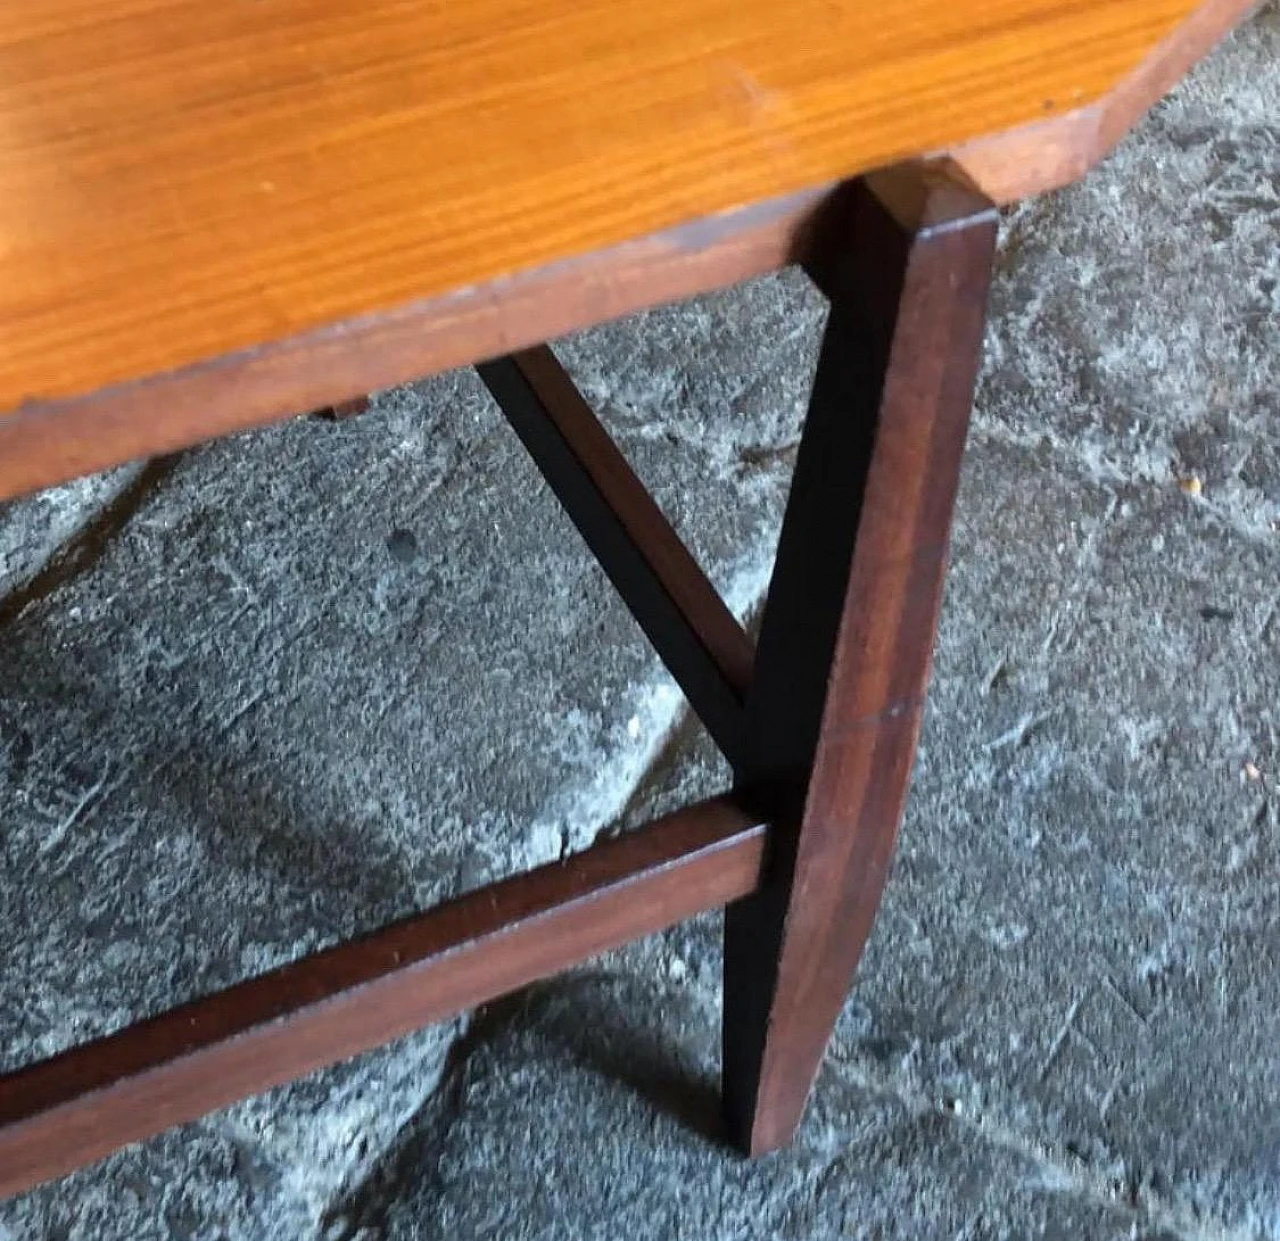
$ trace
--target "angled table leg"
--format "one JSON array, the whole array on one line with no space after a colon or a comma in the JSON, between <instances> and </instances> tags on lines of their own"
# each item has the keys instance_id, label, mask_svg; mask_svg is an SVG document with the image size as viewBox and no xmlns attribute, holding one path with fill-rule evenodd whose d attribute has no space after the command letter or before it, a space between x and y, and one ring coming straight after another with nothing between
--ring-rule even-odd
<instances>
[{"instance_id":1,"label":"angled table leg","mask_svg":"<svg viewBox=\"0 0 1280 1241\"><path fill-rule=\"evenodd\" d=\"M735 1140L754 1155L787 1143L797 1125L872 924L891 859L915 750L936 628L954 499L978 365L997 219L991 204L957 184L903 169L867 178L848 187L815 240L810 272L832 302L763 620L737 778L744 784L770 789L778 825L768 879L759 893L728 908L725 931L724 1089L726 1117Z\"/></svg>"}]
</instances>

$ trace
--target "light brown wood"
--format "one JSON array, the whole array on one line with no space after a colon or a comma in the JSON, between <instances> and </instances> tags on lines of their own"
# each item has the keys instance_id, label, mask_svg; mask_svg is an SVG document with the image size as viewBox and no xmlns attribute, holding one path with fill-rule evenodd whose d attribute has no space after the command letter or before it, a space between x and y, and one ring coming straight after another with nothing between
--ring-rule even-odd
<instances>
[{"instance_id":1,"label":"light brown wood","mask_svg":"<svg viewBox=\"0 0 1280 1241\"><path fill-rule=\"evenodd\" d=\"M180 449L209 438L343 401L356 395L515 350L644 307L677 300L779 268L796 258L811 215L827 196L820 190L790 196L623 244L582 258L557 261L521 274L297 336L72 398L27 404L16 413L0 416L0 500L142 456Z\"/></svg>"},{"instance_id":2,"label":"light brown wood","mask_svg":"<svg viewBox=\"0 0 1280 1241\"><path fill-rule=\"evenodd\" d=\"M81 394L429 298L1020 124L1077 109L1103 96L1193 12L1194 0L792 0L656 0L643 4L533 0L373 0L358 6L335 0L231 0L31 0L6 6L0 55L0 410Z\"/></svg>"},{"instance_id":3,"label":"light brown wood","mask_svg":"<svg viewBox=\"0 0 1280 1241\"><path fill-rule=\"evenodd\" d=\"M1064 115L1029 123L1006 132L966 143L945 153L988 198L1001 204L1063 186L1077 179L1107 155L1161 96L1171 89L1199 58L1256 7L1260 0L1206 0L1188 19L1177 27L1101 100Z\"/></svg>"},{"instance_id":4,"label":"light brown wood","mask_svg":"<svg viewBox=\"0 0 1280 1241\"><path fill-rule=\"evenodd\" d=\"M635 938L754 891L759 882L767 828L738 798L705 801L580 854L484 888L359 940L328 950L0 1078L0 1198L64 1173L124 1145L393 1039Z\"/></svg>"}]
</instances>

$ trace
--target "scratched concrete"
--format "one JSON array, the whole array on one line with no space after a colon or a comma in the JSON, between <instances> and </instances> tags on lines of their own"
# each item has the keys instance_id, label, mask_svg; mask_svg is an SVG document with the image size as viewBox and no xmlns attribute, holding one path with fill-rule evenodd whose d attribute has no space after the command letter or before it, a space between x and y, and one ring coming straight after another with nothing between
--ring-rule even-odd
<instances>
[{"instance_id":1,"label":"scratched concrete","mask_svg":"<svg viewBox=\"0 0 1280 1241\"><path fill-rule=\"evenodd\" d=\"M1280 1238L1280 397L1280 11L1273 3L1189 82L1088 182L1008 216L928 721L900 852L873 941L795 1147L757 1164L738 1160L711 1137L718 1014L718 920L699 919L443 1028L122 1152L104 1163L0 1206L3 1241L82 1238L877 1237L1233 1239ZM0 810L0 1066L13 1067L495 876L588 844L597 833L722 786L726 775L472 376L454 375L379 396L371 415L342 426L304 420L47 494L0 512ZM821 319L822 307L798 278L780 278L574 338L563 354L740 614L759 606Z\"/></svg>"}]
</instances>

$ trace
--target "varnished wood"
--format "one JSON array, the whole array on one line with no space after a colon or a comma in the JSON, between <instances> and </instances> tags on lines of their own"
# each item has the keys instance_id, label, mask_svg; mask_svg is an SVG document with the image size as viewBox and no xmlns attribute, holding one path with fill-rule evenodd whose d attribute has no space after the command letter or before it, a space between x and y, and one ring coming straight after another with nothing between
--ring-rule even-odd
<instances>
[{"instance_id":1,"label":"varnished wood","mask_svg":"<svg viewBox=\"0 0 1280 1241\"><path fill-rule=\"evenodd\" d=\"M478 372L548 482L719 747L731 760L737 753L743 722L743 707L755 657L752 643L548 347L543 346L477 366Z\"/></svg>"},{"instance_id":2,"label":"varnished wood","mask_svg":"<svg viewBox=\"0 0 1280 1241\"><path fill-rule=\"evenodd\" d=\"M817 242L813 273L833 301L763 618L739 779L768 789L776 826L769 873L761 891L727 910L725 933L724 1083L726 1115L739 1143L754 1155L788 1142L798 1122L879 904L905 799L930 665L958 475L979 359L996 230L996 209L967 188L907 171L860 181L841 196Z\"/></svg>"},{"instance_id":3,"label":"varnished wood","mask_svg":"<svg viewBox=\"0 0 1280 1241\"><path fill-rule=\"evenodd\" d=\"M573 857L485 888L357 941L328 950L0 1079L0 1196L12 1194L101 1157L120 1146L364 1051L633 939L751 892L758 884L767 829L740 800L722 798L700 804Z\"/></svg>"},{"instance_id":4,"label":"varnished wood","mask_svg":"<svg viewBox=\"0 0 1280 1241\"><path fill-rule=\"evenodd\" d=\"M776 269L794 260L811 216L827 195L820 189L765 203L598 252L404 307L67 400L27 402L18 412L0 416L0 501L141 456L178 450L214 436L252 427L517 349L641 308L681 299Z\"/></svg>"},{"instance_id":5,"label":"varnished wood","mask_svg":"<svg viewBox=\"0 0 1280 1241\"><path fill-rule=\"evenodd\" d=\"M645 4L488 0L459 4L412 0L281 0L268 4L211 4L196 0L30 0L7 7L0 54L0 410L65 399L455 292L722 212L1079 108L1103 97L1196 10L1195 0L901 0L891 5L849 0L656 0Z\"/></svg>"},{"instance_id":6,"label":"varnished wood","mask_svg":"<svg viewBox=\"0 0 1280 1241\"><path fill-rule=\"evenodd\" d=\"M1028 195L1062 187L1077 179L1106 156L1141 119L1147 110L1258 4L1260 0L1204 0L1195 11L1158 44L1110 91L1097 101L1060 116L1033 121L1000 134L988 136L953 147L945 153L975 186L995 202L1008 203Z\"/></svg>"},{"instance_id":7,"label":"varnished wood","mask_svg":"<svg viewBox=\"0 0 1280 1241\"><path fill-rule=\"evenodd\" d=\"M435 175L419 183L403 171L416 166L418 146L401 166L366 165L348 178L343 160L355 158L350 145L330 151L342 192L320 198L330 166L313 155L307 140L340 139L368 126L406 143L454 119L447 101L418 96L383 114L339 102L370 104L370 87L432 53L379 43L379 15L391 0L360 10L368 29L352 47L377 58L333 69L332 109L297 75L280 74L289 54L273 42L243 51L262 76L249 95L218 89L218 74L236 69L206 60L202 89L209 96L191 115L169 107L138 117L137 102L91 109L87 88L68 93L46 120L40 44L0 31L0 176L13 172L0 196L0 500L144 455L158 454L523 347L637 309L745 279L796 259L814 205L840 173L849 173L888 157L873 154L859 108L873 104L858 92L873 83L884 90L882 124L916 135L891 155L946 159L949 148L970 179L999 203L1079 176L1193 60L1249 9L1252 0L1080 5L1028 1L1026 29L1012 21L1009 0L978 18L966 4L946 6L976 23L948 52L939 26L911 53L909 41L929 24L910 25L923 0L893 8L903 59L876 65L895 40L878 31L829 84L863 101L842 114L773 107L759 128L767 150L755 151L755 123L742 135L747 155L720 146L688 151L664 128L654 137L660 172L644 180L645 194L617 189L616 215L600 210L609 188L627 184L598 145L607 134L560 152L566 177L583 159L594 188L566 204L563 187L536 174L524 191L544 196L518 209L519 194L484 182L469 152L445 181L457 193L494 196L492 205L472 218L449 208ZM1079 23L1081 41L1060 59L1077 84L982 139L930 146L924 130L911 128L930 111L893 101L910 83L913 54L967 82L955 107L941 77L928 84L950 125L980 129L973 98L1034 84L1002 63L1010 81L973 91L981 59L966 55L1064 37ZM133 0L117 24L120 46L96 23L112 21L108 4L60 41L74 54L59 70L96 67L94 81L125 95L135 69L150 92L198 37L199 19L154 63L133 64L149 41L150 0ZM800 177L778 160L777 132L815 126L848 156L814 164ZM1091 57L1098 23L1119 20L1130 33L1114 40L1117 66L1112 95L1072 107L1088 95L1078 84L1111 60ZM276 117L270 142L241 148L203 142L243 123L243 115L269 105ZM49 0L16 9L17 16L55 32L89 0ZM326 50L330 24L357 20L337 3L309 4L301 30ZM813 0L827 20L882 25L880 11ZM777 20L799 30L790 7L743 5L733 21ZM587 123L599 113L596 99L559 94L565 140L576 133L567 109L580 104ZM397 3L388 31L402 20L431 24L433 8ZM255 9L249 26L265 14L303 21L298 2ZM735 91L703 98L699 124L711 122ZM216 10L231 46L239 47L235 15L245 7ZM629 89L617 96L643 120L644 102ZM705 86L727 73L726 62L701 67ZM717 123L749 121L739 100ZM152 184L177 159L175 184ZM639 240L610 242L647 227L662 228ZM680 17L698 21L700 5L682 5ZM692 90L701 76L697 64L684 65ZM258 249L226 236L248 230ZM182 314L164 314L166 299L182 303Z\"/></svg>"},{"instance_id":8,"label":"varnished wood","mask_svg":"<svg viewBox=\"0 0 1280 1241\"><path fill-rule=\"evenodd\" d=\"M370 406L370 399L366 396L359 396L330 405L313 411L313 416L329 421L339 422L348 420L359 416L367 412Z\"/></svg>"},{"instance_id":9,"label":"varnished wood","mask_svg":"<svg viewBox=\"0 0 1280 1241\"><path fill-rule=\"evenodd\" d=\"M637 608L752 794L783 825L760 892L765 829L740 797L703 804L630 837L492 888L0 1079L0 1194L21 1189L165 1127L387 1040L650 930L726 900L726 1109L744 1147L770 1150L793 1130L876 909L905 795L929 659L994 225L972 188L1004 202L1078 177L1248 5L1246 0L914 0L878 7L847 0L658 0L650 5L536 0L202 3L191 0L34 0L10 6L0 33L0 498L304 410L338 406L422 374L505 354L585 325L803 260L835 301L746 714L750 647L618 455L543 350L486 367L536 415L540 459ZM914 170L831 193L840 177L909 158ZM969 186L926 184L934 164L956 169Z\"/></svg>"}]
</instances>

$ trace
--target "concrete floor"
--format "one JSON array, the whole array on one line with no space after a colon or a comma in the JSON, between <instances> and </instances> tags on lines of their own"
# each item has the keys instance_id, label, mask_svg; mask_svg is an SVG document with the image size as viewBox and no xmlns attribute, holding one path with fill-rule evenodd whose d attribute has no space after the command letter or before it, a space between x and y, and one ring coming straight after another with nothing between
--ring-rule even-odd
<instances>
[{"instance_id":1,"label":"concrete floor","mask_svg":"<svg viewBox=\"0 0 1280 1241\"><path fill-rule=\"evenodd\" d=\"M0 1207L0 1239L409 1238L1280 1238L1280 32L1280 9L1270 4L1086 183L1008 215L928 721L903 839L881 917L799 1139L786 1153L748 1164L710 1137L718 1033L719 920L707 916L461 1020L134 1148ZM724 783L726 773L472 375L456 374L378 396L372 414L342 426L303 420L57 490L0 511L0 928L0 1066L12 1067L566 849ZM562 353L736 610L751 615L764 587L823 310L801 279L785 276L575 337Z\"/></svg>"}]
</instances>

